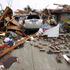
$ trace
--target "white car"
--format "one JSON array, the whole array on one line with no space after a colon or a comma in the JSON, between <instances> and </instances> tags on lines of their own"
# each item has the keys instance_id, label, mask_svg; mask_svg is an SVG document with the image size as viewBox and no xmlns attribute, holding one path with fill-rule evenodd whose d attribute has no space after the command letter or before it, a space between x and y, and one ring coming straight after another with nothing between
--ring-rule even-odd
<instances>
[{"instance_id":1,"label":"white car","mask_svg":"<svg viewBox=\"0 0 70 70\"><path fill-rule=\"evenodd\" d=\"M25 29L39 29L40 28L42 24L42 20L39 16L34 14L35 15L30 15L32 14L28 15L26 21L25 19L25 24L24 25Z\"/></svg>"}]
</instances>

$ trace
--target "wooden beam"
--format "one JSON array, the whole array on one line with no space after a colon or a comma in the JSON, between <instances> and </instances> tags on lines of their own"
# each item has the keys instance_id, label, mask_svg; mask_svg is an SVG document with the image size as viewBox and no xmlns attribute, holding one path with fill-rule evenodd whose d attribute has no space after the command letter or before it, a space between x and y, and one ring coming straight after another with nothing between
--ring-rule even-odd
<instances>
[{"instance_id":1,"label":"wooden beam","mask_svg":"<svg viewBox=\"0 0 70 70\"><path fill-rule=\"evenodd\" d=\"M21 31L21 29L17 26L11 25L13 26L7 26L7 29L16 30Z\"/></svg>"},{"instance_id":2,"label":"wooden beam","mask_svg":"<svg viewBox=\"0 0 70 70\"><path fill-rule=\"evenodd\" d=\"M7 6L4 12L0 18L0 20L3 20L7 15L8 13L9 16L11 16L9 15L13 13L12 12L12 10L8 7ZM10 12L11 12L10 14L9 13Z\"/></svg>"},{"instance_id":3,"label":"wooden beam","mask_svg":"<svg viewBox=\"0 0 70 70\"><path fill-rule=\"evenodd\" d=\"M30 38L28 37L24 37L26 38L22 38L18 41L17 41L15 45L2 51L2 53L0 53L0 58L8 53L17 47L22 44Z\"/></svg>"}]
</instances>

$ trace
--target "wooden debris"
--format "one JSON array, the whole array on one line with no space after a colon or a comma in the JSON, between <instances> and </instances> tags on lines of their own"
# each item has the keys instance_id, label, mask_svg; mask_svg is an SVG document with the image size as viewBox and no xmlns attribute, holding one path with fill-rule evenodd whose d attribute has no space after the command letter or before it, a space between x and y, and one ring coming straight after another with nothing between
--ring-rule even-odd
<instances>
[{"instance_id":1,"label":"wooden debris","mask_svg":"<svg viewBox=\"0 0 70 70\"><path fill-rule=\"evenodd\" d=\"M40 49L44 48L43 47L39 45L34 45L34 47L36 47Z\"/></svg>"},{"instance_id":2,"label":"wooden debris","mask_svg":"<svg viewBox=\"0 0 70 70\"><path fill-rule=\"evenodd\" d=\"M6 32L0 32L0 36L5 36Z\"/></svg>"},{"instance_id":3,"label":"wooden debris","mask_svg":"<svg viewBox=\"0 0 70 70\"><path fill-rule=\"evenodd\" d=\"M49 54L54 54L52 53L56 54L61 52L57 50L54 50L50 48L47 52Z\"/></svg>"},{"instance_id":4,"label":"wooden debris","mask_svg":"<svg viewBox=\"0 0 70 70\"><path fill-rule=\"evenodd\" d=\"M53 50L56 50L56 48L52 46L49 47Z\"/></svg>"},{"instance_id":5,"label":"wooden debris","mask_svg":"<svg viewBox=\"0 0 70 70\"><path fill-rule=\"evenodd\" d=\"M60 54L57 54L56 58L57 62L61 63L62 61L61 62L62 58Z\"/></svg>"},{"instance_id":6,"label":"wooden debris","mask_svg":"<svg viewBox=\"0 0 70 70\"><path fill-rule=\"evenodd\" d=\"M21 38L20 40L15 43L15 45L2 51L0 55L0 58L8 53L13 50L17 47L22 44L30 38L28 37L24 37L26 38Z\"/></svg>"},{"instance_id":7,"label":"wooden debris","mask_svg":"<svg viewBox=\"0 0 70 70\"><path fill-rule=\"evenodd\" d=\"M61 49L57 46L55 46L56 50L60 50Z\"/></svg>"},{"instance_id":8,"label":"wooden debris","mask_svg":"<svg viewBox=\"0 0 70 70\"><path fill-rule=\"evenodd\" d=\"M40 50L40 51L45 52L45 49L43 48L41 49Z\"/></svg>"},{"instance_id":9,"label":"wooden debris","mask_svg":"<svg viewBox=\"0 0 70 70\"><path fill-rule=\"evenodd\" d=\"M21 25L13 18L9 21L14 25L15 25L19 27Z\"/></svg>"},{"instance_id":10,"label":"wooden debris","mask_svg":"<svg viewBox=\"0 0 70 70\"><path fill-rule=\"evenodd\" d=\"M12 19L6 18L7 23L6 28L8 30L13 30L18 31L16 30L21 31L21 26L13 17Z\"/></svg>"},{"instance_id":11,"label":"wooden debris","mask_svg":"<svg viewBox=\"0 0 70 70\"><path fill-rule=\"evenodd\" d=\"M19 27L15 26L11 25L13 26L7 26L7 29L12 30L16 30L21 31L21 29Z\"/></svg>"},{"instance_id":12,"label":"wooden debris","mask_svg":"<svg viewBox=\"0 0 70 70\"><path fill-rule=\"evenodd\" d=\"M0 20L2 20L6 17L9 16L7 17L11 17L13 13L11 9L9 7L5 7L7 8L4 10L4 12L0 18Z\"/></svg>"}]
</instances>

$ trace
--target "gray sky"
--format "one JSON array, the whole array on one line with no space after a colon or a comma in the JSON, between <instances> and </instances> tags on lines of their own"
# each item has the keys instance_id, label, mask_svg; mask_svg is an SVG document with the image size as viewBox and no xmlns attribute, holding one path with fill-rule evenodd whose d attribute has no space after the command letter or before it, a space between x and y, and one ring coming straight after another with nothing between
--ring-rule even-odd
<instances>
[{"instance_id":1,"label":"gray sky","mask_svg":"<svg viewBox=\"0 0 70 70\"><path fill-rule=\"evenodd\" d=\"M55 8L57 7L53 5L54 3L61 4L69 4L70 6L70 0L0 0L1 5L2 3L3 10L6 6L10 5L9 6L11 5L11 8L14 10L18 9L22 9L28 5L32 8L35 9L42 9L47 7L50 8Z\"/></svg>"}]
</instances>

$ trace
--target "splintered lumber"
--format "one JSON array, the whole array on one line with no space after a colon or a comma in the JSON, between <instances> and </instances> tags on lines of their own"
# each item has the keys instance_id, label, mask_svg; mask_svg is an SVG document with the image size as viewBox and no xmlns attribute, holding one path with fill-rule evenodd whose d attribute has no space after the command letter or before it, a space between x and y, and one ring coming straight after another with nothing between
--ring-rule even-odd
<instances>
[{"instance_id":1,"label":"splintered lumber","mask_svg":"<svg viewBox=\"0 0 70 70\"><path fill-rule=\"evenodd\" d=\"M8 53L13 50L17 47L22 44L29 39L29 37L25 37L23 38L22 38L15 43L15 45L2 51L0 54L0 58Z\"/></svg>"},{"instance_id":2,"label":"splintered lumber","mask_svg":"<svg viewBox=\"0 0 70 70\"><path fill-rule=\"evenodd\" d=\"M7 29L13 30L17 30L21 31L21 29L17 26L12 26L14 25L10 26L7 26Z\"/></svg>"},{"instance_id":3,"label":"splintered lumber","mask_svg":"<svg viewBox=\"0 0 70 70\"><path fill-rule=\"evenodd\" d=\"M5 19L8 23L9 21L9 24L12 24L16 26L20 26L20 24L16 21L14 17L12 16L11 20L10 17L6 17Z\"/></svg>"},{"instance_id":4,"label":"splintered lumber","mask_svg":"<svg viewBox=\"0 0 70 70\"><path fill-rule=\"evenodd\" d=\"M6 17L5 19L8 23L16 26L20 26L20 24L16 21L14 17L13 16L11 20L9 17Z\"/></svg>"},{"instance_id":5,"label":"splintered lumber","mask_svg":"<svg viewBox=\"0 0 70 70\"><path fill-rule=\"evenodd\" d=\"M13 18L12 18L10 22L14 25L19 26L20 26L18 22Z\"/></svg>"},{"instance_id":6,"label":"splintered lumber","mask_svg":"<svg viewBox=\"0 0 70 70\"><path fill-rule=\"evenodd\" d=\"M25 36L27 36L24 32L16 30L15 32L20 35L23 36L27 37Z\"/></svg>"},{"instance_id":7,"label":"splintered lumber","mask_svg":"<svg viewBox=\"0 0 70 70\"><path fill-rule=\"evenodd\" d=\"M0 20L3 20L7 15L10 16L11 16L12 12L12 11L9 7L6 7L5 11L4 9L4 12L0 18Z\"/></svg>"}]
</instances>

